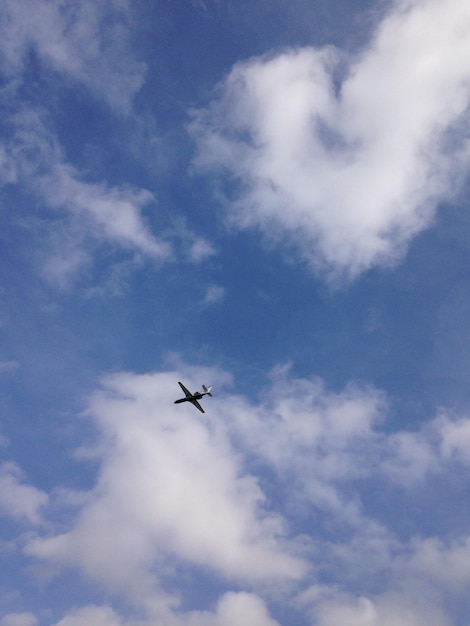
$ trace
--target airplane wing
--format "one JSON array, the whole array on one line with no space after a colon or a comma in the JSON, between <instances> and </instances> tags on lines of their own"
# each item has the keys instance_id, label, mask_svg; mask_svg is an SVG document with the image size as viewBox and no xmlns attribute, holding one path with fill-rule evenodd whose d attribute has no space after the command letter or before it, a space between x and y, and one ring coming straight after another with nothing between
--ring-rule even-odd
<instances>
[{"instance_id":1,"label":"airplane wing","mask_svg":"<svg viewBox=\"0 0 470 626\"><path fill-rule=\"evenodd\" d=\"M189 391L182 383L178 381L178 383L185 394L186 397L192 397L192 395Z\"/></svg>"},{"instance_id":2,"label":"airplane wing","mask_svg":"<svg viewBox=\"0 0 470 626\"><path fill-rule=\"evenodd\" d=\"M205 413L204 409L202 407L197 400L191 400L192 404L198 408L202 413Z\"/></svg>"}]
</instances>

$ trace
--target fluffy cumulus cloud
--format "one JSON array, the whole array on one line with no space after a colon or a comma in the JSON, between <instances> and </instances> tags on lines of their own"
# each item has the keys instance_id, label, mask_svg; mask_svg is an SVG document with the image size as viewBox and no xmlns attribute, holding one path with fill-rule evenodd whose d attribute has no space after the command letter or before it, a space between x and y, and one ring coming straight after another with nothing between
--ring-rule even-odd
<instances>
[{"instance_id":1,"label":"fluffy cumulus cloud","mask_svg":"<svg viewBox=\"0 0 470 626\"><path fill-rule=\"evenodd\" d=\"M157 563L162 567L170 555L195 566L207 567L229 579L251 581L300 578L306 566L288 540L282 518L269 508L255 477L246 472L227 435L185 408L176 416L173 403L177 373L151 375L142 377L124 374L107 377L102 390L91 399L90 411L103 433L101 468L97 484L71 530L64 534L38 538L29 544L28 553L62 564L78 566L111 589L125 591L136 598L153 593L152 569Z\"/></svg>"},{"instance_id":2,"label":"fluffy cumulus cloud","mask_svg":"<svg viewBox=\"0 0 470 626\"><path fill-rule=\"evenodd\" d=\"M198 166L208 169L225 169L234 179L229 195L232 220L242 227L259 227L267 236L291 241L314 269L331 277L353 278L373 266L395 263L403 254L410 239L430 224L439 201L451 199L468 166L468 136L464 129L470 101L470 8L466 0L397 0L377 28L368 46L351 58L334 49L296 49L238 64L220 87L220 92L209 108L196 114L192 129L199 146Z\"/></svg>"},{"instance_id":3,"label":"fluffy cumulus cloud","mask_svg":"<svg viewBox=\"0 0 470 626\"><path fill-rule=\"evenodd\" d=\"M454 432L468 429L469 418L440 415L422 430L387 432L383 429L388 407L381 392L351 385L338 392L329 391L319 379L295 379L286 367L276 369L257 403L224 390L231 377L221 371L196 369L140 375L125 373L108 375L90 399L87 414L97 427L99 438L80 449L80 458L99 462L95 485L75 502L64 490L54 497L55 511L62 497L70 522L67 529L50 521L48 530L26 538L25 554L56 567L77 568L88 581L142 609L145 621L127 621L110 606L87 606L66 615L58 624L65 626L91 623L121 626L162 622L178 626L230 626L241 623L271 626L278 624L267 589L276 590L276 601L309 615L316 626L340 624L450 626L452 613L441 599L448 595L463 603L470 576L468 561L470 538L464 533L447 540L436 535L416 537L413 528L404 534L396 514L383 519L368 498L369 492L384 494L395 505L408 498L410 503L424 492L431 500L436 476L445 484L454 471L467 476L470 469L465 438L454 455ZM200 572L211 572L224 590L216 604L197 610L180 607L185 595L177 580L195 576ZM214 382L219 392L203 402L208 412L202 415L190 405L173 405L180 376L194 389L201 380ZM33 524L46 498L30 488L26 510ZM421 449L426 450L416 469L414 458ZM437 493L430 508L436 513L440 507ZM351 594L351 580L357 582L359 593ZM11 483L11 467L5 469Z\"/></svg>"},{"instance_id":4,"label":"fluffy cumulus cloud","mask_svg":"<svg viewBox=\"0 0 470 626\"><path fill-rule=\"evenodd\" d=\"M331 597L328 599L328 593L319 595L325 596L317 605L315 615L315 626L342 626L346 624L350 626L419 626L425 623L431 626L451 626L451 623L442 611L426 598L424 600L417 597L407 597L407 594L389 593L382 595L375 599L362 596L357 598L332 592Z\"/></svg>"},{"instance_id":5,"label":"fluffy cumulus cloud","mask_svg":"<svg viewBox=\"0 0 470 626\"><path fill-rule=\"evenodd\" d=\"M164 623L174 626L237 626L242 623L248 626L279 626L278 622L271 618L264 602L255 594L241 592L237 593L231 592L222 596L213 611L195 611L178 617L174 615L167 615ZM108 606L88 606L71 612L58 622L54 626L99 626L151 626L155 625L155 620L129 620L123 619L112 609ZM13 622L7 626L17 626Z\"/></svg>"},{"instance_id":6,"label":"fluffy cumulus cloud","mask_svg":"<svg viewBox=\"0 0 470 626\"><path fill-rule=\"evenodd\" d=\"M253 594L249 593L235 593L231 592L224 595L219 602L215 613L207 613L193 614L189 620L189 626L237 626L242 623L248 626L279 626L278 622L270 617L265 604L260 598Z\"/></svg>"},{"instance_id":7,"label":"fluffy cumulus cloud","mask_svg":"<svg viewBox=\"0 0 470 626\"><path fill-rule=\"evenodd\" d=\"M116 613L109 607L88 606L72 612L54 625L57 626L85 626L92 623L95 626L120 626L124 624Z\"/></svg>"}]
</instances>

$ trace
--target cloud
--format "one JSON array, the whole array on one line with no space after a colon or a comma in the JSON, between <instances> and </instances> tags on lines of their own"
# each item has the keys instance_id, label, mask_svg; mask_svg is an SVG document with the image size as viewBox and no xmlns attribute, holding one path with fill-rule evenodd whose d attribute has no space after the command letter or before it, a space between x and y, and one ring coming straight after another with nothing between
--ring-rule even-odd
<instances>
[{"instance_id":1,"label":"cloud","mask_svg":"<svg viewBox=\"0 0 470 626\"><path fill-rule=\"evenodd\" d=\"M164 258L169 252L169 245L156 240L150 233L142 218L142 209L153 201L152 195L148 191L122 187L118 188L100 184L85 183L79 180L77 173L73 168L63 163L58 163L51 173L38 181L38 185L49 206L53 208L68 208L73 214L90 218L97 234L124 247L137 250L148 256L158 259Z\"/></svg>"},{"instance_id":2,"label":"cloud","mask_svg":"<svg viewBox=\"0 0 470 626\"><path fill-rule=\"evenodd\" d=\"M456 466L464 467L470 465L470 419L466 417L457 417L449 415L442 411L437 417L425 423L420 430L391 433L383 442L384 448L382 456L382 469L390 479L404 486L416 486L422 484L425 479L434 474L440 473Z\"/></svg>"},{"instance_id":3,"label":"cloud","mask_svg":"<svg viewBox=\"0 0 470 626\"><path fill-rule=\"evenodd\" d=\"M39 623L35 616L31 613L24 612L24 613L13 613L5 615L0 621L0 626L35 626Z\"/></svg>"},{"instance_id":4,"label":"cloud","mask_svg":"<svg viewBox=\"0 0 470 626\"><path fill-rule=\"evenodd\" d=\"M5 146L5 158L9 164L9 170L14 171L15 182L30 191L52 212L47 222L48 242L43 270L46 277L64 288L92 260L93 244L107 243L158 262L168 257L171 251L170 244L154 236L144 218L144 210L156 202L150 192L129 186L112 186L105 183L92 183L84 181L80 172L66 161L55 134L49 127L43 114L33 109L25 109L15 114L11 119L12 132Z\"/></svg>"},{"instance_id":5,"label":"cloud","mask_svg":"<svg viewBox=\"0 0 470 626\"><path fill-rule=\"evenodd\" d=\"M197 237L191 246L190 251L190 257L191 261L195 263L199 263L202 261L215 254L215 250L213 246L207 241L201 237Z\"/></svg>"},{"instance_id":6,"label":"cloud","mask_svg":"<svg viewBox=\"0 0 470 626\"><path fill-rule=\"evenodd\" d=\"M299 48L237 64L219 88L218 96L207 109L197 112L191 129L199 148L196 164L203 170L227 171L234 181L229 202L231 220L241 227L259 227L268 237L293 243L315 271L331 278L352 279L372 267L391 265L402 257L411 239L431 224L438 202L452 199L466 173L468 162L468 134L464 129L470 98L470 9L466 0L451 0L444 5L434 0L396 1L380 23L368 46L352 59L334 49Z\"/></svg>"},{"instance_id":7,"label":"cloud","mask_svg":"<svg viewBox=\"0 0 470 626\"><path fill-rule=\"evenodd\" d=\"M16 370L19 366L19 362L12 360L8 361L0 361L0 375L6 373L12 372Z\"/></svg>"},{"instance_id":8,"label":"cloud","mask_svg":"<svg viewBox=\"0 0 470 626\"><path fill-rule=\"evenodd\" d=\"M260 598L253 594L249 593L235 593L231 592L224 595L219 601L216 612L212 615L208 613L192 616L188 621L188 626L237 626L241 624L248 626L279 626L277 621L273 620L269 615L265 604Z\"/></svg>"},{"instance_id":9,"label":"cloud","mask_svg":"<svg viewBox=\"0 0 470 626\"><path fill-rule=\"evenodd\" d=\"M29 543L28 553L51 562L79 567L89 577L112 590L129 594L135 601L144 602L155 593L157 579L151 574L156 564L162 565L170 556L191 565L210 569L224 578L251 582L280 579L296 579L303 574L304 564L287 538L282 518L267 507L266 499L255 478L244 470L241 459L225 434L195 414L193 407L175 407L173 403L179 373L173 372L143 376L127 374L111 375L104 380L102 389L91 398L89 412L101 431L101 467L96 485L69 532L46 537L39 537Z\"/></svg>"},{"instance_id":10,"label":"cloud","mask_svg":"<svg viewBox=\"0 0 470 626\"><path fill-rule=\"evenodd\" d=\"M243 437L243 445L277 471L278 478L282 483L291 485L293 492L315 504L319 509L346 519L352 524L363 523L362 515L358 517L358 510L351 497L344 498L341 494L342 485L367 476L376 463L380 448L380 435L376 428L386 415L386 403L383 394L371 388L362 388L352 384L340 393L329 392L321 379L296 379L290 376L289 367L278 367L271 373L270 385L259 403L248 406L241 398L231 397L227 403L228 422L236 432L236 437Z\"/></svg>"},{"instance_id":11,"label":"cloud","mask_svg":"<svg viewBox=\"0 0 470 626\"><path fill-rule=\"evenodd\" d=\"M333 595L330 599L321 600L316 609L317 618L315 622L315 626L342 626L346 624L350 626L421 626L425 623L431 626L451 626L451 622L439 608L427 598L423 601L416 597L408 597L404 594L400 594L392 592L381 595L373 599L364 596L356 598L342 594Z\"/></svg>"},{"instance_id":12,"label":"cloud","mask_svg":"<svg viewBox=\"0 0 470 626\"><path fill-rule=\"evenodd\" d=\"M84 85L97 97L104 100L118 112L126 113L130 111L134 96L143 84L146 66L134 58L131 51L131 33L126 1L106 0L98 4L90 0L80 0L71 4L55 0L45 3L32 3L28 0L5 0L0 11L0 54L3 68L13 85L20 82L31 51L36 54L41 63L61 74Z\"/></svg>"},{"instance_id":13,"label":"cloud","mask_svg":"<svg viewBox=\"0 0 470 626\"><path fill-rule=\"evenodd\" d=\"M164 618L160 617L161 622L157 621L153 618L138 621L122 619L114 610L106 606L89 606L74 610L58 622L54 626L100 626L152 626L156 623L170 624L174 626L238 626L242 624L249 626L279 626L277 621L270 618L265 603L255 594L243 592L236 593L231 592L223 595L218 602L214 611L198 611L168 615ZM13 622L11 626L17 626Z\"/></svg>"},{"instance_id":14,"label":"cloud","mask_svg":"<svg viewBox=\"0 0 470 626\"><path fill-rule=\"evenodd\" d=\"M225 295L225 288L221 286L215 285L209 285L206 291L206 294L202 302L203 307L209 306L217 303L224 299Z\"/></svg>"},{"instance_id":15,"label":"cloud","mask_svg":"<svg viewBox=\"0 0 470 626\"><path fill-rule=\"evenodd\" d=\"M172 235L179 244L181 257L193 264L198 265L217 254L216 250L213 244L204 237L198 235L195 230L194 225L188 225L184 218L179 217L172 222Z\"/></svg>"},{"instance_id":16,"label":"cloud","mask_svg":"<svg viewBox=\"0 0 470 626\"><path fill-rule=\"evenodd\" d=\"M388 411L386 397L376 389L350 384L340 391L330 391L320 378L295 378L287 366L276 367L256 401L224 390L231 377L217 369L191 368L181 364L178 370L141 375L122 373L107 375L88 402L87 414L99 433L98 440L80 446L80 458L98 463L94 485L77 499L69 496L66 488L54 491L54 511L61 507L68 512L56 528L52 517L45 533L42 529L26 539L25 554L58 569L73 567L95 586L139 608L146 619L138 625L167 622L176 626L230 626L238 622L276 626L270 612L273 604L294 604L318 626L348 623L392 626L396 624L448 626L451 612L440 600L448 593L463 605L470 578L468 534L456 531L450 539L424 530L410 513L403 528L399 511L418 502L436 518L433 528L438 531L442 505L437 483L445 491L455 475L465 476L470 464L466 439L469 419L441 413L414 431L393 430L393 424L383 427ZM185 603L184 580L192 580L200 573L216 578L221 594L216 606L202 607L195 611ZM195 389L202 380L211 380L218 391L208 402L203 416L188 405L174 405L179 378ZM64 617L59 624L76 626L94 615L96 623L134 626L111 607L84 607ZM376 498L387 500L387 514L373 502ZM273 603L269 592L275 589L279 601Z\"/></svg>"},{"instance_id":17,"label":"cloud","mask_svg":"<svg viewBox=\"0 0 470 626\"><path fill-rule=\"evenodd\" d=\"M447 459L453 459L461 462L465 464L470 464L470 420L467 418L461 418L452 420L443 415L438 423L442 439L441 448L443 457Z\"/></svg>"},{"instance_id":18,"label":"cloud","mask_svg":"<svg viewBox=\"0 0 470 626\"><path fill-rule=\"evenodd\" d=\"M87 626L93 624L93 626L119 626L124 625L119 616L109 607L91 606L87 606L73 611L54 625L55 626Z\"/></svg>"},{"instance_id":19,"label":"cloud","mask_svg":"<svg viewBox=\"0 0 470 626\"><path fill-rule=\"evenodd\" d=\"M0 184L14 185L39 204L56 212L40 222L44 231L39 238L44 245L43 273L48 280L64 288L78 275L91 265L97 243L105 243L131 251L138 262L138 255L159 261L170 256L170 245L154 236L144 217L144 211L156 202L151 192L129 185L111 185L106 182L88 182L83 174L67 160L58 135L51 122L54 113L50 93L63 93L67 85L80 85L96 98L105 102L118 114L130 114L134 97L144 82L145 65L135 59L132 49L132 28L127 0L106 0L99 5L89 0L80 0L71 4L55 0L45 3L32 3L27 0L7 1L0 7L0 64L5 81L1 96L4 142L0 149ZM38 74L36 92L47 91L47 96L38 105L28 90L32 60Z\"/></svg>"},{"instance_id":20,"label":"cloud","mask_svg":"<svg viewBox=\"0 0 470 626\"><path fill-rule=\"evenodd\" d=\"M456 598L465 593L470 581L470 537L466 536L452 541L444 541L436 537L430 537L422 539L417 538L414 542L409 556L402 569L409 579L417 578L427 580L438 588L445 591L449 596Z\"/></svg>"},{"instance_id":21,"label":"cloud","mask_svg":"<svg viewBox=\"0 0 470 626\"><path fill-rule=\"evenodd\" d=\"M48 501L47 494L25 483L22 471L15 463L9 462L3 462L0 466L0 513L4 515L18 520L25 519L32 524L38 524L41 520L40 510L45 507Z\"/></svg>"}]
</instances>

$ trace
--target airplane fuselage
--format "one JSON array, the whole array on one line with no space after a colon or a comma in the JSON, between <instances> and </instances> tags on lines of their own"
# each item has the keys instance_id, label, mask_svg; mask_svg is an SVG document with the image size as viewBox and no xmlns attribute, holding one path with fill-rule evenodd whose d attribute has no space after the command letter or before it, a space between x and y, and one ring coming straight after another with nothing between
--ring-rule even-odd
<instances>
[{"instance_id":1,"label":"airplane fuselage","mask_svg":"<svg viewBox=\"0 0 470 626\"><path fill-rule=\"evenodd\" d=\"M174 401L175 403L190 402L194 400L200 400L204 395L208 395L206 393L196 392L190 397L185 397Z\"/></svg>"},{"instance_id":2,"label":"airplane fuselage","mask_svg":"<svg viewBox=\"0 0 470 626\"><path fill-rule=\"evenodd\" d=\"M202 393L198 391L192 394L180 381L178 383L180 387L185 394L185 397L174 401L175 404L186 402L190 402L200 411L204 414L204 410L198 401L207 395L212 396L211 392L212 386L206 387L204 384Z\"/></svg>"}]
</instances>

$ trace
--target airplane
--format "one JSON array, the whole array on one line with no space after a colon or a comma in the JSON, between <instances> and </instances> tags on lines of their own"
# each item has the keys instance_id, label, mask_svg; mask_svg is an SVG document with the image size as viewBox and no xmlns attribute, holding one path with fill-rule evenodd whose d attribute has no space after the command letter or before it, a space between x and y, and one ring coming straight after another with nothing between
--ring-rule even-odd
<instances>
[{"instance_id":1,"label":"airplane","mask_svg":"<svg viewBox=\"0 0 470 626\"><path fill-rule=\"evenodd\" d=\"M211 392L212 386L207 387L202 384L203 392L199 392L191 393L182 383L178 381L178 383L185 394L185 397L174 401L175 404L186 402L190 402L203 413L205 412L204 410L198 401L205 395L212 396Z\"/></svg>"}]
</instances>

